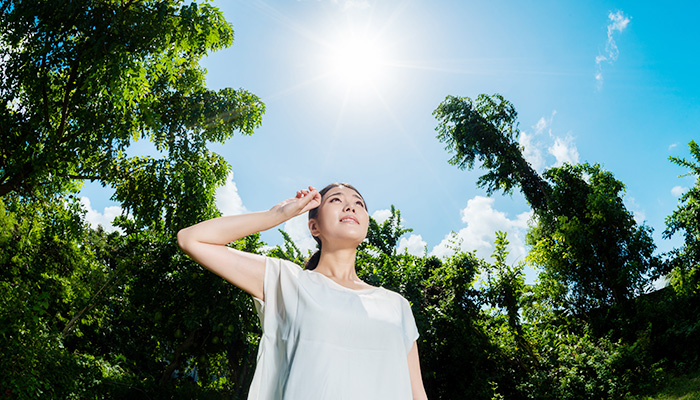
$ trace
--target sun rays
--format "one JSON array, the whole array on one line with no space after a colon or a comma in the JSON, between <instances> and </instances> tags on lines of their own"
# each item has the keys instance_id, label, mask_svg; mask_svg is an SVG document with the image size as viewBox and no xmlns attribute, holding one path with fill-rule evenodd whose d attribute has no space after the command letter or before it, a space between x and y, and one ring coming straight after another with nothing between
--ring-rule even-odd
<instances>
[{"instance_id":1,"label":"sun rays","mask_svg":"<svg viewBox=\"0 0 700 400\"><path fill-rule=\"evenodd\" d=\"M389 61L388 57L389 51L383 44L378 36L364 33L350 31L339 34L328 46L328 52L324 56L327 68L333 80L349 90L367 90L380 85L382 78L386 79L387 68Z\"/></svg>"}]
</instances>

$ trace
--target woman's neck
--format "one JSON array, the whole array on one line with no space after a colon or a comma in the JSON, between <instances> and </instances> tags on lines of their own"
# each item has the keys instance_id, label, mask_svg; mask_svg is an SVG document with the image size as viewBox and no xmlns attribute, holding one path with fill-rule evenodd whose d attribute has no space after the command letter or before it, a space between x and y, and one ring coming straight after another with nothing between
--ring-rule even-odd
<instances>
[{"instance_id":1,"label":"woman's neck","mask_svg":"<svg viewBox=\"0 0 700 400\"><path fill-rule=\"evenodd\" d=\"M318 265L315 270L316 271L334 279L349 282L359 281L355 269L356 248L348 249L329 250L324 248L322 249Z\"/></svg>"}]
</instances>

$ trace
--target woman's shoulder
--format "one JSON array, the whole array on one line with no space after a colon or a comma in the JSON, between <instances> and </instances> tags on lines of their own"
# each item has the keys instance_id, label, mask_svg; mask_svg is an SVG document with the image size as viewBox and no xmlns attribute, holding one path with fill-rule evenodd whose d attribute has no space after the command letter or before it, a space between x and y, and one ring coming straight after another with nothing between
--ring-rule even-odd
<instances>
[{"instance_id":1,"label":"woman's shoulder","mask_svg":"<svg viewBox=\"0 0 700 400\"><path fill-rule=\"evenodd\" d=\"M294 262L285 259L268 256L264 256L265 260L266 269L274 275L286 274L290 274L296 277L300 275L303 270L302 266L299 265Z\"/></svg>"},{"instance_id":2,"label":"woman's shoulder","mask_svg":"<svg viewBox=\"0 0 700 400\"><path fill-rule=\"evenodd\" d=\"M398 292L391 289L385 287L377 286L378 287L372 286L377 289L376 292L377 294L393 301L399 303L410 305L410 303L403 295Z\"/></svg>"}]
</instances>

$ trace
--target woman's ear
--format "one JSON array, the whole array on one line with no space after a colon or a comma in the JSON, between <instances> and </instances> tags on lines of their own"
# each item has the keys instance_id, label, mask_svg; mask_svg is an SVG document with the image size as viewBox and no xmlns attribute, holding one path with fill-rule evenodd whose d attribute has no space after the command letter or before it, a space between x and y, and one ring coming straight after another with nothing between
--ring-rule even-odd
<instances>
[{"instance_id":1,"label":"woman's ear","mask_svg":"<svg viewBox=\"0 0 700 400\"><path fill-rule=\"evenodd\" d=\"M313 219L309 219L308 223L308 227L311 234L311 235L315 237L319 235L318 224L317 220L314 217Z\"/></svg>"}]
</instances>

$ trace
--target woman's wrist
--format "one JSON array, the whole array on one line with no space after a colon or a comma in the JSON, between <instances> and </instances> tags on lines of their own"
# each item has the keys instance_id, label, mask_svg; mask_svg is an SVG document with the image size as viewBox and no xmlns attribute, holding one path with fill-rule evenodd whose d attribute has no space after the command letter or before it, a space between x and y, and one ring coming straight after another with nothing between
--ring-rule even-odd
<instances>
[{"instance_id":1,"label":"woman's wrist","mask_svg":"<svg viewBox=\"0 0 700 400\"><path fill-rule=\"evenodd\" d=\"M282 224L294 217L295 216L290 216L285 213L281 208L272 208L272 209L262 212L266 214L265 218L267 222L268 220L270 226L266 229L270 229Z\"/></svg>"}]
</instances>

